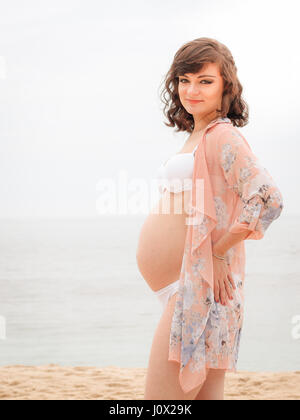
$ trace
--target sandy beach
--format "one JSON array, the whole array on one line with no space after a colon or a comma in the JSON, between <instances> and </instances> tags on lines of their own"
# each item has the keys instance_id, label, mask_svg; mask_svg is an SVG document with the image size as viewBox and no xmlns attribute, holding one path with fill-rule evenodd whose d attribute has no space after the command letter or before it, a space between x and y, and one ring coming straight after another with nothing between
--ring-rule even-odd
<instances>
[{"instance_id":1,"label":"sandy beach","mask_svg":"<svg viewBox=\"0 0 300 420\"><path fill-rule=\"evenodd\" d=\"M103 368L87 367L64 367L53 364L39 366L31 366L15 365L0 367L0 400L100 400L104 399L113 400L143 400L143 391L146 372L146 368L120 368L113 366L108 366ZM290 372L254 372L240 371L236 373L227 372L225 386L225 400L300 400L300 371Z\"/></svg>"}]
</instances>

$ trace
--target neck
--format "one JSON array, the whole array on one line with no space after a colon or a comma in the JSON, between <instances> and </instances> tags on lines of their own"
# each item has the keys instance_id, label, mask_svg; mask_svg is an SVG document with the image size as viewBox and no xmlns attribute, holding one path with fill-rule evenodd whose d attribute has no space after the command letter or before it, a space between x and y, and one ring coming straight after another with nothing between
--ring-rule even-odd
<instances>
[{"instance_id":1,"label":"neck","mask_svg":"<svg viewBox=\"0 0 300 420\"><path fill-rule=\"evenodd\" d=\"M217 118L217 115L215 111L213 111L213 112L205 116L202 116L199 118L198 119L196 115L194 118L194 126L193 133L197 134L198 133L204 130L209 123Z\"/></svg>"}]
</instances>

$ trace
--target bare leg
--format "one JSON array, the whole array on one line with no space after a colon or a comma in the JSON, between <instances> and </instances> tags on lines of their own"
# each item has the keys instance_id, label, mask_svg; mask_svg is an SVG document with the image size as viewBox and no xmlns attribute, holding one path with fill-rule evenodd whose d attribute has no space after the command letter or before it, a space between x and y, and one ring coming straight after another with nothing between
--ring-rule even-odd
<instances>
[{"instance_id":1,"label":"bare leg","mask_svg":"<svg viewBox=\"0 0 300 420\"><path fill-rule=\"evenodd\" d=\"M146 378L144 400L194 400L198 393L202 385L201 385L188 393L184 393L179 383L179 363L172 361L168 361L169 339L170 330L177 292L169 300L156 329L152 344Z\"/></svg>"},{"instance_id":2,"label":"bare leg","mask_svg":"<svg viewBox=\"0 0 300 420\"><path fill-rule=\"evenodd\" d=\"M226 370L220 369L209 369L209 371L206 380L203 385L203 386L198 393L195 400L224 400L224 388L225 376Z\"/></svg>"}]
</instances>

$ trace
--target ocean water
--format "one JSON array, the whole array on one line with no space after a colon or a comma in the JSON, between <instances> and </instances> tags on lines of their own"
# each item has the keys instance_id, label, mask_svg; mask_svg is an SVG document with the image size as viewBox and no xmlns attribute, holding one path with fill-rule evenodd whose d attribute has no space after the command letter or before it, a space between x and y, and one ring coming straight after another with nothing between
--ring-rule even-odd
<instances>
[{"instance_id":1,"label":"ocean water","mask_svg":"<svg viewBox=\"0 0 300 420\"><path fill-rule=\"evenodd\" d=\"M38 220L32 221L0 220L0 318L6 335L0 337L0 365L22 364L27 365L38 365L52 363L68 366L92 366L147 367L153 335L161 314L161 306L139 272L136 263L136 250L139 232L146 215L133 216L107 216L92 220ZM247 240L246 245L247 257L245 291L245 316L239 355L238 369L256 371L273 371L300 370L300 339L293 332L300 322L300 227L298 216L288 216L283 213L271 226L261 241Z\"/></svg>"}]
</instances>

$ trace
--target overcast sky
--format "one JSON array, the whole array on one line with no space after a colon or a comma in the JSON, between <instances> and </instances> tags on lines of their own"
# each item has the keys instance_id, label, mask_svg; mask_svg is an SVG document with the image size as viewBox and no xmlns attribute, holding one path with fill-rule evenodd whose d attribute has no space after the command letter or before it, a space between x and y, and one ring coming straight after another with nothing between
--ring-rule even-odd
<instances>
[{"instance_id":1,"label":"overcast sky","mask_svg":"<svg viewBox=\"0 0 300 420\"><path fill-rule=\"evenodd\" d=\"M0 217L96 217L97 183L104 177L117 178L120 170L126 171L129 178L153 179L160 164L170 156L180 150L187 136L165 126L159 95L160 86L177 50L185 43L199 37L212 37L227 45L235 58L239 78L244 88L244 97L250 108L249 124L241 129L252 149L272 175L283 194L286 213L299 213L298 183L300 179L299 144L300 121L299 116L299 41L300 37L298 1L216 0L163 0L109 0L44 0L8 1L0 0L0 136L1 140L0 167Z\"/></svg>"}]
</instances>

